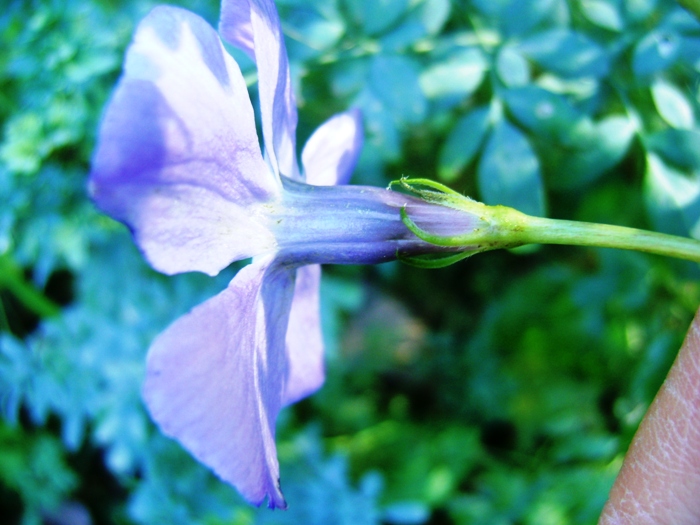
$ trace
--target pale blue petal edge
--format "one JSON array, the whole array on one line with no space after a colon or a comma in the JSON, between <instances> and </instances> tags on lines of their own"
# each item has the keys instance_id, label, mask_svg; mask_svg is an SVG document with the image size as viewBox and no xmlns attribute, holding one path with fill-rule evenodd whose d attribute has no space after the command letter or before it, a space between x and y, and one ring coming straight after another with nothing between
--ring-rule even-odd
<instances>
[{"instance_id":1,"label":"pale blue petal edge","mask_svg":"<svg viewBox=\"0 0 700 525\"><path fill-rule=\"evenodd\" d=\"M364 138L361 113L358 109L354 109L335 115L318 127L308 140L302 152L302 164L307 183L314 185L343 185L348 183L361 152Z\"/></svg>"},{"instance_id":2,"label":"pale blue petal edge","mask_svg":"<svg viewBox=\"0 0 700 525\"><path fill-rule=\"evenodd\" d=\"M274 2L270 0L223 0L219 28L223 38L232 44L240 47L256 59L258 71L258 87L265 152L272 168L277 173L296 179L301 179L296 158L296 139L297 113L295 97L292 88L287 54L278 14ZM250 9L249 14L244 13L246 5ZM252 48L250 40L252 35Z\"/></svg>"},{"instance_id":3,"label":"pale blue petal edge","mask_svg":"<svg viewBox=\"0 0 700 525\"><path fill-rule=\"evenodd\" d=\"M324 347L321 328L320 309L320 290L321 268L319 264L300 267L297 271L294 295L286 338L286 349L289 366L288 375L283 403L287 405L295 402L309 395L322 386L325 378L324 355Z\"/></svg>"},{"instance_id":4,"label":"pale blue petal edge","mask_svg":"<svg viewBox=\"0 0 700 525\"><path fill-rule=\"evenodd\" d=\"M250 0L222 0L219 25L219 32L224 40L246 52L251 59L255 60L255 53L253 35L253 31L250 19Z\"/></svg>"},{"instance_id":5,"label":"pale blue petal edge","mask_svg":"<svg viewBox=\"0 0 700 525\"><path fill-rule=\"evenodd\" d=\"M176 439L200 461L209 467L223 480L234 485L252 504L259 505L266 499L270 508L286 508L279 484L279 469L274 439L276 418L282 405L288 368L285 346L285 336L294 287L294 270L278 266L270 256L256 259L240 271L225 290L178 319L156 339L149 350L143 396L150 413L164 434Z\"/></svg>"}]
</instances>

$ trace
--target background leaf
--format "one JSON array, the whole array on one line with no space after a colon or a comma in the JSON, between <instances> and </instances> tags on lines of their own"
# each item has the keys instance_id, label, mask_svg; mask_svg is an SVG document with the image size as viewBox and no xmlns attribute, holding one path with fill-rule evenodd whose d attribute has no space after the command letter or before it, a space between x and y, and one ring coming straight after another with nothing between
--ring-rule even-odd
<instances>
[{"instance_id":1,"label":"background leaf","mask_svg":"<svg viewBox=\"0 0 700 525\"><path fill-rule=\"evenodd\" d=\"M152 339L178 316L223 288L239 268L235 265L213 280L201 275L160 276L148 268L125 229L93 208L85 186L100 118L121 72L124 52L137 22L157 4L154 0L100 1L63 0L52 2L6 2L0 21L0 258L13 263L13 279L55 306L50 313L31 307L3 272L0 278L0 521L9 525L90 522L94 525L251 525L255 523L556 523L595 524L633 433L671 365L700 298L696 266L639 254L579 247L545 246L529 253L489 252L432 272L394 262L375 266L325 266L321 300L328 375L322 390L282 412L277 431L283 485L291 510L281 514L253 508L150 423L139 396L145 354ZM277 0L299 107L299 145L331 115L355 106L363 112L365 143L352 183L383 187L400 176L440 177L461 192L538 214L698 235L700 154L697 87L700 25L674 2L663 0L386 0ZM177 0L215 25L221 5L217 0ZM255 64L234 50L256 102Z\"/></svg>"},{"instance_id":2,"label":"background leaf","mask_svg":"<svg viewBox=\"0 0 700 525\"><path fill-rule=\"evenodd\" d=\"M645 176L645 192L647 207L655 228L661 231L681 235L691 235L696 236L700 234L696 226L700 217L700 177L697 173L689 176L670 167L654 154L647 154L647 168Z\"/></svg>"},{"instance_id":3,"label":"background leaf","mask_svg":"<svg viewBox=\"0 0 700 525\"><path fill-rule=\"evenodd\" d=\"M478 87L482 80L487 67L486 61L478 48L469 48L464 50L460 50L450 55L447 59L429 66L420 74L420 86L428 99L449 96L466 96L470 94Z\"/></svg>"},{"instance_id":4,"label":"background leaf","mask_svg":"<svg viewBox=\"0 0 700 525\"><path fill-rule=\"evenodd\" d=\"M653 31L637 43L635 47L632 65L635 74L640 77L651 75L664 70L673 64L677 58L680 50L681 40L678 35L670 31L662 31Z\"/></svg>"},{"instance_id":5,"label":"background leaf","mask_svg":"<svg viewBox=\"0 0 700 525\"><path fill-rule=\"evenodd\" d=\"M413 123L420 121L424 116L427 108L425 98L419 84L417 65L411 59L401 56L387 56L379 55L373 61L370 69L369 80L372 90L391 114L398 122Z\"/></svg>"},{"instance_id":6,"label":"background leaf","mask_svg":"<svg viewBox=\"0 0 700 525\"><path fill-rule=\"evenodd\" d=\"M665 129L647 137L647 144L649 149L659 154L666 162L685 170L692 171L700 170L700 132L696 130L672 129Z\"/></svg>"},{"instance_id":7,"label":"background leaf","mask_svg":"<svg viewBox=\"0 0 700 525\"><path fill-rule=\"evenodd\" d=\"M409 6L409 0L343 0L347 9L351 14L355 22L359 24L367 35L375 35L386 30L398 22L399 18L406 12Z\"/></svg>"},{"instance_id":8,"label":"background leaf","mask_svg":"<svg viewBox=\"0 0 700 525\"><path fill-rule=\"evenodd\" d=\"M520 51L542 67L566 78L588 77L586 76L601 77L607 74L609 67L608 58L602 48L586 35L569 29L557 28L541 32L522 41L519 47Z\"/></svg>"},{"instance_id":9,"label":"background leaf","mask_svg":"<svg viewBox=\"0 0 700 525\"><path fill-rule=\"evenodd\" d=\"M680 90L668 83L662 80L656 80L652 86L652 94L657 110L663 119L671 126L675 128L685 129L689 129L693 127L695 121L692 106Z\"/></svg>"},{"instance_id":10,"label":"background leaf","mask_svg":"<svg viewBox=\"0 0 700 525\"><path fill-rule=\"evenodd\" d=\"M459 120L451 131L441 149L439 154L438 175L444 182L450 182L456 179L460 173L474 158L483 142L489 126L490 112L489 108L481 107L467 114Z\"/></svg>"},{"instance_id":11,"label":"background leaf","mask_svg":"<svg viewBox=\"0 0 700 525\"><path fill-rule=\"evenodd\" d=\"M614 31L621 31L624 26L624 20L620 8L620 2L605 0L581 0L580 5L585 17L593 23L601 27Z\"/></svg>"},{"instance_id":12,"label":"background leaf","mask_svg":"<svg viewBox=\"0 0 700 525\"><path fill-rule=\"evenodd\" d=\"M501 80L506 86L511 87L522 86L526 84L530 81L530 68L528 63L521 53L513 46L508 46L501 49L497 57L496 69Z\"/></svg>"},{"instance_id":13,"label":"background leaf","mask_svg":"<svg viewBox=\"0 0 700 525\"><path fill-rule=\"evenodd\" d=\"M544 215L544 200L539 161L524 135L515 127L504 119L496 124L486 144L478 170L479 189L480 195L485 203L508 205L531 215Z\"/></svg>"}]
</instances>

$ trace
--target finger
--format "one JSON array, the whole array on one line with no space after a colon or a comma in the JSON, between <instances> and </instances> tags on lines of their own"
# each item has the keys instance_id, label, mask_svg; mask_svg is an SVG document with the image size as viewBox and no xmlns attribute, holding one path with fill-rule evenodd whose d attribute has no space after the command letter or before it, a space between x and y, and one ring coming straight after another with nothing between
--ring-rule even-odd
<instances>
[{"instance_id":1,"label":"finger","mask_svg":"<svg viewBox=\"0 0 700 525\"><path fill-rule=\"evenodd\" d=\"M650 524L694 525L700 522L700 427L700 309L695 317L679 353L669 373L640 426L627 453L620 473L612 489L598 525L629 524L641 525Z\"/></svg>"}]
</instances>

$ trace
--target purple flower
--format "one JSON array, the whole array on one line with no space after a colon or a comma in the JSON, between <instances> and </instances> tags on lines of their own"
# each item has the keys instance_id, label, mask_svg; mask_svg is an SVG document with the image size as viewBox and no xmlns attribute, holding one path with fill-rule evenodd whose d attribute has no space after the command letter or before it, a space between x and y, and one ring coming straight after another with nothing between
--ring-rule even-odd
<instances>
[{"instance_id":1,"label":"purple flower","mask_svg":"<svg viewBox=\"0 0 700 525\"><path fill-rule=\"evenodd\" d=\"M332 117L313 134L301 153L302 169L297 166L295 137L297 116L279 18L271 0L223 0L220 32L230 43L243 48L257 63L265 158L261 153L251 104L240 69L224 49L216 32L198 16L175 7L158 7L142 21L127 52L123 75L104 114L90 178L90 191L99 208L131 228L135 241L153 268L168 274L196 271L214 275L234 261L253 257L252 263L240 270L225 290L175 321L154 341L149 351L143 396L150 413L164 433L176 439L198 459L257 506L267 498L269 507L284 507L274 440L275 422L281 408L317 390L324 380L323 349L319 318L320 263L376 263L406 256L455 251L423 242L407 229L400 216L403 207L419 227L438 235L454 235L480 226L474 215L383 189L356 186L336 187L348 181L362 146L360 115L355 110Z\"/></svg>"}]
</instances>

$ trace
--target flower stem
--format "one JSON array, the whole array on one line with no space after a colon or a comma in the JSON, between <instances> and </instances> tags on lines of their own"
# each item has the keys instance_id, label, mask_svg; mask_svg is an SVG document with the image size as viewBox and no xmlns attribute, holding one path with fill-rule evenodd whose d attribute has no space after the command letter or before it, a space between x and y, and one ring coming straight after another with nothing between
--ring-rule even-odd
<instances>
[{"instance_id":1,"label":"flower stem","mask_svg":"<svg viewBox=\"0 0 700 525\"><path fill-rule=\"evenodd\" d=\"M624 250L632 250L700 262L700 241L693 239L621 226L535 217L525 214L513 209L500 206L489 207L492 211L492 227L496 226L502 232L498 234L508 245L541 244L566 244L574 246L595 246L601 248L616 248Z\"/></svg>"},{"instance_id":2,"label":"flower stem","mask_svg":"<svg viewBox=\"0 0 700 525\"><path fill-rule=\"evenodd\" d=\"M614 248L638 251L700 262L700 242L694 239L675 236L632 228L610 225L535 217L525 215L511 210L524 218L511 217L506 222L512 226L510 238L522 244L557 244Z\"/></svg>"}]
</instances>

